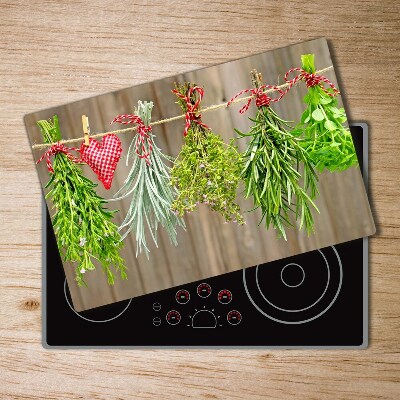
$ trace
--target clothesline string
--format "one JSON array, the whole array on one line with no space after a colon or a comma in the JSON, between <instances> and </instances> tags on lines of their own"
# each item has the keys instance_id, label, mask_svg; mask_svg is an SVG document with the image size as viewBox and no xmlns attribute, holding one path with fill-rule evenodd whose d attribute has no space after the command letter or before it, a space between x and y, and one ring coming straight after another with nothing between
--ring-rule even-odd
<instances>
[{"instance_id":1,"label":"clothesline string","mask_svg":"<svg viewBox=\"0 0 400 400\"><path fill-rule=\"evenodd\" d=\"M90 135L91 138L99 138L111 133L116 134L126 133L137 130L137 126L133 126L131 127L117 130L113 130L108 132L95 133ZM185 118L185 114L181 114L176 116L167 118L152 122L148 125L155 126ZM205 107L195 112L203 113L216 110L223 107L226 107L228 102L226 102ZM84 140L83 134L81 138L68 139L59 141L60 144L65 144L76 143L80 142ZM289 82L284 84L280 85L273 89L264 90L266 94L281 89L289 87L292 84ZM254 95L249 95L251 96L241 97L236 99L230 102L230 104L234 104L243 102L248 100L254 97ZM55 143L45 143L43 144L36 144L32 146L32 149L44 149L52 146ZM321 74L333 68L333 66L329 66L315 72L315 74Z\"/></svg>"}]
</instances>

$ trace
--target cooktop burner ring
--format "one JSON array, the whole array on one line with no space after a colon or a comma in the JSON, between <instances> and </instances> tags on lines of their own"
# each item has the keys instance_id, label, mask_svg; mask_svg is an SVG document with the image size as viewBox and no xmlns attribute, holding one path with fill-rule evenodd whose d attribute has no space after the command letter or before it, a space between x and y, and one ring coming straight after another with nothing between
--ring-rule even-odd
<instances>
[{"instance_id":1,"label":"cooktop burner ring","mask_svg":"<svg viewBox=\"0 0 400 400\"><path fill-rule=\"evenodd\" d=\"M304 282L305 276L305 272L302 266L296 263L291 263L293 262L286 264L281 271L281 280L287 287L294 288L299 286ZM302 277L299 283L295 284L289 284L284 278L283 274L286 269L291 266L294 266L300 268L302 275Z\"/></svg>"},{"instance_id":2,"label":"cooktop burner ring","mask_svg":"<svg viewBox=\"0 0 400 400\"><path fill-rule=\"evenodd\" d=\"M304 311L309 309L313 307L323 298L327 291L329 286L330 280L330 273L329 264L325 256L320 249L318 251L322 256L325 262L327 269L327 282L324 289L322 293L317 300L307 307L305 307L298 309L288 309L282 308L274 304L266 297L261 288L259 282L258 275L259 269L259 265L257 265L256 270L256 282L258 290L265 301L275 308L281 311L288 312L292 312L292 313ZM297 265L304 271L302 267L296 263L288 263L282 268L281 275L286 267L293 264ZM293 288L300 286L300 284L293 286L288 285L282 280L283 283L287 286ZM305 278L305 272L304 276L301 283L303 283Z\"/></svg>"},{"instance_id":3,"label":"cooktop burner ring","mask_svg":"<svg viewBox=\"0 0 400 400\"><path fill-rule=\"evenodd\" d=\"M130 305L133 299L131 298L130 298L128 303L122 311L115 316L114 317L102 320L96 320L85 317L75 310L72 305L68 298L67 291L67 281L65 278L64 283L64 293L65 299L70 309L80 318L88 322L99 323L106 323L115 320L121 316L126 312Z\"/></svg>"},{"instance_id":4,"label":"cooktop burner ring","mask_svg":"<svg viewBox=\"0 0 400 400\"><path fill-rule=\"evenodd\" d=\"M245 269L243 271L243 285L248 298L254 307L264 316L276 322L295 325L307 323L318 318L329 310L335 302L341 290L343 281L343 269L341 259L334 245L327 248L333 251L335 258L332 262L332 268L336 268L336 276L333 281L337 280L337 285L336 290L330 286L332 282L332 276L328 259L322 251L318 250L323 259L328 272L327 279L327 283L323 292L315 302L309 306L297 310L281 308L272 303L265 295L261 289L258 278L258 274L260 265L257 266L251 277L255 282L252 287L248 276L246 278L246 271L248 270L251 275L251 269ZM296 320L292 319L303 313L312 312L313 308L319 306L317 305L325 299L329 303L324 305L322 311L318 311L316 315L308 316L302 319ZM269 307L273 310L277 312L294 316L287 319L283 317L274 316L272 312L267 312L263 309L263 305ZM257 295L258 297L258 302L262 301L264 304L257 304ZM288 263L283 268L289 265L295 263ZM330 292L327 294L328 288ZM329 295L329 298L324 298ZM291 286L285 285L289 288ZM296 287L301 285L296 285Z\"/></svg>"}]
</instances>

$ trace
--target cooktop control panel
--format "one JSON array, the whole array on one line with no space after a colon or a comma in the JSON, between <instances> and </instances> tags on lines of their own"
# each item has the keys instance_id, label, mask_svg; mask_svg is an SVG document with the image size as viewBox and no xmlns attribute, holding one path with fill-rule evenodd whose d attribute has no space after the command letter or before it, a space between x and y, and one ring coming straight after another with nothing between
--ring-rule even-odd
<instances>
[{"instance_id":1,"label":"cooktop control panel","mask_svg":"<svg viewBox=\"0 0 400 400\"><path fill-rule=\"evenodd\" d=\"M227 288L220 288L212 287L210 283L206 282L198 284L195 291L191 291L186 288L181 288L176 292L174 297L171 296L167 301L155 301L152 305L152 311L153 315L152 322L153 326L157 327L164 326L201 329L205 329L216 328L224 326L237 326L242 320L242 313L238 308L241 306L234 307L234 294Z\"/></svg>"}]
</instances>

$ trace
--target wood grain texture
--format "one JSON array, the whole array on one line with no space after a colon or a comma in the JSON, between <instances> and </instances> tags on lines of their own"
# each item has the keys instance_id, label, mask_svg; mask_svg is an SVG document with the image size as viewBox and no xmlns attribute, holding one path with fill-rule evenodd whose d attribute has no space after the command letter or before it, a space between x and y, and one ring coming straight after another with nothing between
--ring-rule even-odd
<instances>
[{"instance_id":1,"label":"wood grain texture","mask_svg":"<svg viewBox=\"0 0 400 400\"><path fill-rule=\"evenodd\" d=\"M277 230L265 229L261 211L245 212L255 207L252 199L244 200L244 185L239 185L237 201L247 225L242 226L232 223L224 224L224 218L204 205L198 206L196 212L185 215L186 230L177 229L178 246L172 245L165 230L161 226L158 232L158 249L151 238L146 227L147 243L150 254L149 260L143 252L136 257L135 229L124 241L125 246L119 254L126 261L128 280L116 279L115 285L110 286L101 267L85 275L85 281L89 287L79 287L75 280L76 263L63 263L72 300L75 310L80 311L162 290L233 271L371 235L375 232L368 200L359 167L355 166L344 171L335 173L326 172L319 174L318 190L320 194L315 201L318 211L313 210L314 233L308 237L307 232L296 229L287 229L287 240L277 239ZM171 92L175 82L194 81L204 87L206 96L201 104L222 104L241 89L251 85L249 71L253 68L262 71L264 82L277 82L292 65L299 65L301 54L315 54L317 68L333 65L325 38L319 38L229 62L155 81L29 114L24 119L31 143L40 144L44 142L36 121L58 116L62 137L66 139L77 139L82 142L82 113L88 114L92 133L110 131L110 121L117 115L133 112L138 100L153 100L156 105L152 114L154 122L182 113L176 102L176 97ZM247 118L257 113L253 104L245 115L239 114L240 104L229 108L223 107L210 113L203 113L202 120L228 143L238 136L234 128L248 133L253 123ZM184 120L178 120L154 127L155 144L172 157L177 157L182 147ZM303 99L307 92L306 86L299 84L285 96L284 101L273 106L281 118L288 121L298 121L305 107ZM119 135L124 150L115 172L112 188L106 191L100 184L95 191L105 199L111 199L122 186L131 168L126 166L126 153L134 136L131 132ZM107 208L121 210L112 219L120 227L131 205L132 195L124 199L108 203ZM50 181L46 163L42 162L37 168L42 188ZM98 183L97 178L89 166L82 166L83 174ZM244 152L249 143L249 138L236 139L240 151ZM338 87L333 69L324 74ZM50 214L54 216L54 205L49 197L47 203ZM34 159L39 159L45 150L33 150Z\"/></svg>"},{"instance_id":2,"label":"wood grain texture","mask_svg":"<svg viewBox=\"0 0 400 400\"><path fill-rule=\"evenodd\" d=\"M234 0L194 2L170 1L137 2L103 1L82 2L30 1L13 2L0 0L0 113L2 124L0 166L1 189L0 200L0 399L63 399L192 398L354 399L396 399L400 397L399 375L400 371L399 265L400 186L398 154L400 150L398 113L400 6L398 1L326 1L308 4L303 1L283 2L241 2ZM344 93L351 120L366 120L370 123L371 200L379 233L371 239L370 288L370 347L361 351L254 351L236 350L128 351L124 350L48 351L41 347L41 189L36 171L32 167L32 157L22 118L27 113L182 72L324 35L329 39L341 88Z\"/></svg>"}]
</instances>

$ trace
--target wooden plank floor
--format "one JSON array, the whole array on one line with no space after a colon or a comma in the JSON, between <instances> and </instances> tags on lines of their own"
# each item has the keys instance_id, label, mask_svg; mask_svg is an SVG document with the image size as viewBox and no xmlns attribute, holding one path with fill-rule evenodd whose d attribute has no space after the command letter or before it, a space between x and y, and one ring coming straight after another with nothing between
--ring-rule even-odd
<instances>
[{"instance_id":1,"label":"wooden plank floor","mask_svg":"<svg viewBox=\"0 0 400 400\"><path fill-rule=\"evenodd\" d=\"M0 399L84 399L171 398L253 399L262 398L285 399L400 399L400 320L399 286L400 164L398 160L400 148L398 113L399 107L400 6L398 1L322 1L317 3L225 0L192 2L174 1L25 1L15 2L0 0L0 114L2 125L0 137ZM371 202L379 233L371 240L370 286L370 347L363 351L180 350L129 351L123 350L48 351L41 347L41 189L22 119L28 113L178 73L321 36L327 36L351 121L365 120L370 123Z\"/></svg>"}]
</instances>

